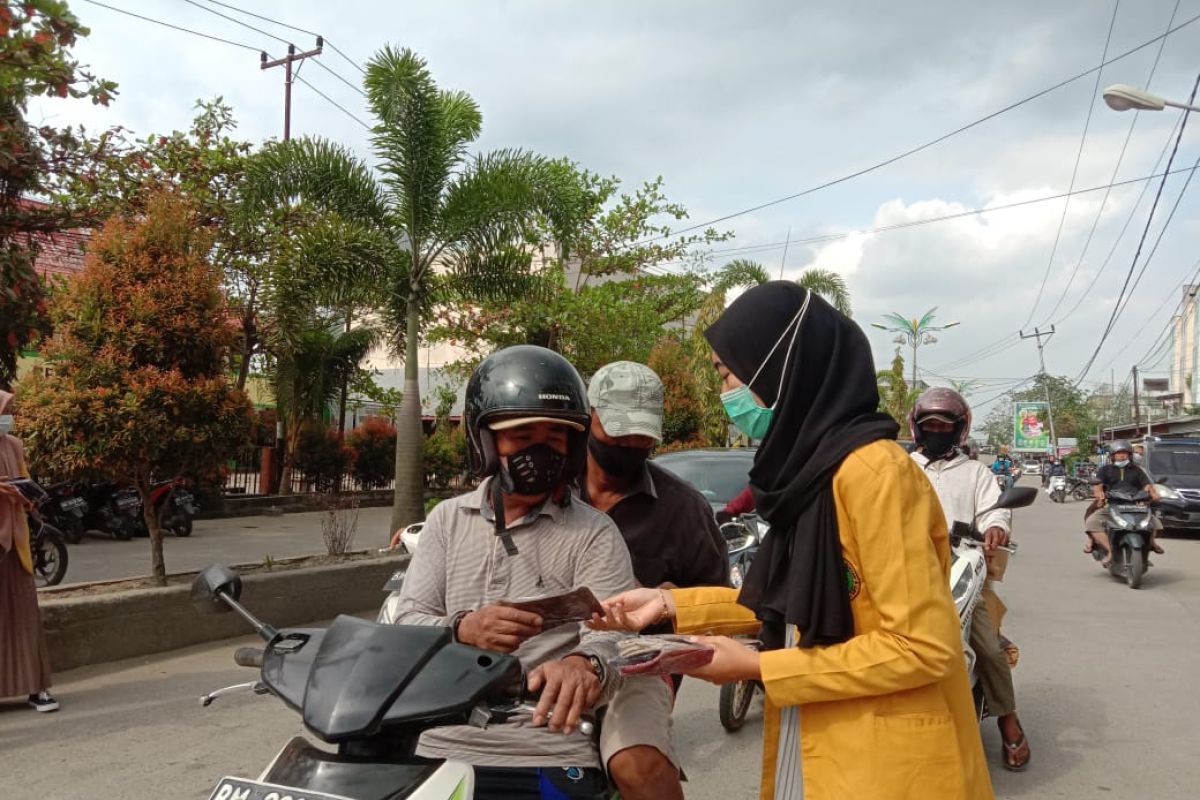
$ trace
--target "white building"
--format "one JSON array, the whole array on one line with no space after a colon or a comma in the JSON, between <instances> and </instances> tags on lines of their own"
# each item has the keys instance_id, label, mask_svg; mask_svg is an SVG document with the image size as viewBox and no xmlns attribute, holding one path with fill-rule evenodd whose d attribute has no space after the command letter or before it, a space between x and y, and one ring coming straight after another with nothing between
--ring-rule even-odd
<instances>
[{"instance_id":1,"label":"white building","mask_svg":"<svg viewBox=\"0 0 1200 800\"><path fill-rule=\"evenodd\" d=\"M1179 314L1172 320L1169 385L1171 393L1182 393L1182 406L1191 406L1197 403L1196 399L1200 394L1197 380L1200 376L1200 344L1197 340L1197 336L1200 331L1200 305L1197 301L1197 296L1200 286L1192 284L1183 286L1183 296Z\"/></svg>"}]
</instances>

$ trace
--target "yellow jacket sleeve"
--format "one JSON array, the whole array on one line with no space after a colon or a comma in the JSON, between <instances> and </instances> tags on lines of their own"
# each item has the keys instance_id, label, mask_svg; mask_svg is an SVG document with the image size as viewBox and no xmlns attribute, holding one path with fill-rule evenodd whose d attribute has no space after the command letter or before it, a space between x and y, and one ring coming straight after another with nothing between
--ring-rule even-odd
<instances>
[{"instance_id":1,"label":"yellow jacket sleeve","mask_svg":"<svg viewBox=\"0 0 1200 800\"><path fill-rule=\"evenodd\" d=\"M776 705L783 706L880 695L913 689L942 680L953 668L963 668L959 626L943 568L934 545L934 536L939 533L944 540L945 524L941 509L927 479L895 460L873 465L860 458L855 464L844 464L834 481L841 540L848 555L858 554L863 596L855 602L855 636L840 644L809 648L791 648L762 654L762 675L767 693ZM862 611L874 607L876 614L869 620L859 618Z\"/></svg>"},{"instance_id":2,"label":"yellow jacket sleeve","mask_svg":"<svg viewBox=\"0 0 1200 800\"><path fill-rule=\"evenodd\" d=\"M738 589L723 587L696 587L671 590L676 607L675 631L682 633L730 635L756 633L761 625L751 610L737 604Z\"/></svg>"}]
</instances>

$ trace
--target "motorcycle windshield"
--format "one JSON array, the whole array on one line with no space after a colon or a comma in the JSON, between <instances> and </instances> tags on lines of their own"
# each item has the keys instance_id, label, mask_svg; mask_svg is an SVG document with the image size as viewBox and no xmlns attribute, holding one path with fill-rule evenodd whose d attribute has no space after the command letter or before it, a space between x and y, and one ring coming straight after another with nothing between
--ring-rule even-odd
<instances>
[{"instance_id":1,"label":"motorcycle windshield","mask_svg":"<svg viewBox=\"0 0 1200 800\"><path fill-rule=\"evenodd\" d=\"M325 741L335 742L362 737L390 727L429 727L466 722L471 710L485 700L519 697L523 673L517 658L454 643L448 627L382 625L353 617L339 616L328 629L298 629L286 631L266 649L262 670L263 682L287 704L301 711L306 726Z\"/></svg>"}]
</instances>

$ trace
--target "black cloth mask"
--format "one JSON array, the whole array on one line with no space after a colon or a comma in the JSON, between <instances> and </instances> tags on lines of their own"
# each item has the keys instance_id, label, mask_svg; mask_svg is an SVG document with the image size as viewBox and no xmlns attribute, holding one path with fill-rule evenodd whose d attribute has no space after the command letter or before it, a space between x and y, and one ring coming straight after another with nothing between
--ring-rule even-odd
<instances>
[{"instance_id":1,"label":"black cloth mask","mask_svg":"<svg viewBox=\"0 0 1200 800\"><path fill-rule=\"evenodd\" d=\"M753 610L763 623L763 642L770 647L783 647L787 623L799 628L801 648L842 642L854 636L854 625L832 485L834 476L849 453L878 439L895 439L900 428L890 416L878 412L879 400L874 363L868 340L858 326L815 294L811 299L789 357L784 347L771 351L783 331L797 319L808 292L793 282L775 281L754 287L743 293L703 335L722 362L743 384L763 365L757 391L763 402L776 408L772 425L757 451L749 479L759 513L769 522L771 532L759 549L740 592L739 603Z\"/></svg>"},{"instance_id":2,"label":"black cloth mask","mask_svg":"<svg viewBox=\"0 0 1200 800\"><path fill-rule=\"evenodd\" d=\"M929 431L922 429L922 452L931 462L952 457L960 437L960 426L956 425L951 431Z\"/></svg>"},{"instance_id":3,"label":"black cloth mask","mask_svg":"<svg viewBox=\"0 0 1200 800\"><path fill-rule=\"evenodd\" d=\"M627 479L637 476L643 468L650 454L650 448L641 448L621 446L599 441L594 437L590 437L588 444L588 449L596 462L605 473L614 477Z\"/></svg>"},{"instance_id":4,"label":"black cloth mask","mask_svg":"<svg viewBox=\"0 0 1200 800\"><path fill-rule=\"evenodd\" d=\"M567 460L565 456L543 442L528 446L515 453L501 459L500 470L501 488L503 492L510 494L535 495L547 494L559 486L563 481Z\"/></svg>"}]
</instances>

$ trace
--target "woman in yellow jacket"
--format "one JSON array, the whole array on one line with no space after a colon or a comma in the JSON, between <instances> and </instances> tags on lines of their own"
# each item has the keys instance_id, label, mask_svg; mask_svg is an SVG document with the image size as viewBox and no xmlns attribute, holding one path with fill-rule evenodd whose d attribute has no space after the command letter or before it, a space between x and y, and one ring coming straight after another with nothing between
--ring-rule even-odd
<instances>
[{"instance_id":1,"label":"woman in yellow jacket","mask_svg":"<svg viewBox=\"0 0 1200 800\"><path fill-rule=\"evenodd\" d=\"M637 589L609 599L603 626L639 630L655 620L673 618L677 632L723 634L702 639L716 649L712 663L690 674L717 683L760 679L767 692L762 797L777 800L985 800L993 795L969 688L957 614L948 587L950 553L944 517L930 483L894 439L899 426L877 410L879 401L869 344L859 327L819 298L790 282L771 282L746 291L706 333L723 386L722 401L733 422L760 444L750 478L759 511L772 526L740 591L726 588ZM765 652L754 651L726 635L760 630Z\"/></svg>"}]
</instances>

